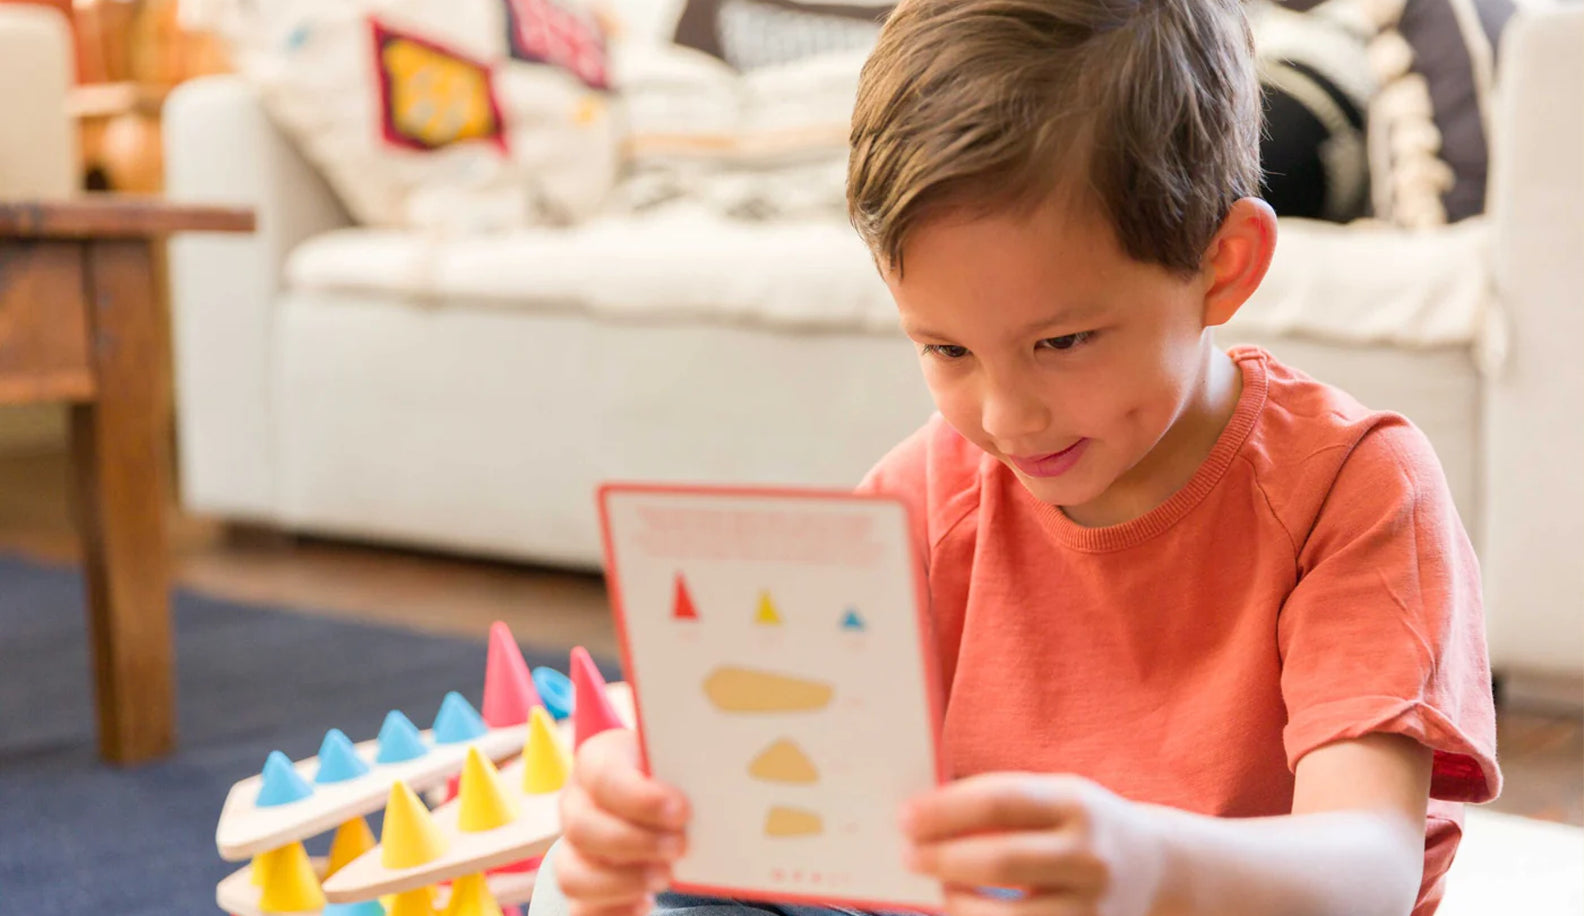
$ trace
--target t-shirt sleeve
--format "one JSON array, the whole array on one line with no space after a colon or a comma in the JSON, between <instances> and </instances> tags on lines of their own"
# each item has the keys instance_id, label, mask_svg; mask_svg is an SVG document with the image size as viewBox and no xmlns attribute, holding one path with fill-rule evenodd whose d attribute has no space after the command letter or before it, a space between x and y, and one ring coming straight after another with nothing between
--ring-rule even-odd
<instances>
[{"instance_id":1,"label":"t-shirt sleeve","mask_svg":"<svg viewBox=\"0 0 1584 916\"><path fill-rule=\"evenodd\" d=\"M1290 768L1310 751L1331 742L1381 732L1408 735L1434 751L1430 796L1451 801L1484 802L1498 794L1501 780L1495 757L1495 724L1477 564L1434 453L1420 432L1403 420L1392 417L1366 432L1344 459L1312 527L1298 548L1298 582L1281 609L1278 628L1283 694L1289 716L1283 738Z\"/></svg>"}]
</instances>

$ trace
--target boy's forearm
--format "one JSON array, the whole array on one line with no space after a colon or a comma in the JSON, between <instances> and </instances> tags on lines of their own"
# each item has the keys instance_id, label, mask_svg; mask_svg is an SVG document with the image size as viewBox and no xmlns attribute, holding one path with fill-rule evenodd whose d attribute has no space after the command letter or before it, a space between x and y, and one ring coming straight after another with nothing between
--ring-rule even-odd
<instances>
[{"instance_id":1,"label":"boy's forearm","mask_svg":"<svg viewBox=\"0 0 1584 916\"><path fill-rule=\"evenodd\" d=\"M1384 812L1348 811L1252 819L1225 819L1154 807L1169 864L1154 916L1408 916L1419 891L1423 867L1422 826L1408 824L1405 818Z\"/></svg>"}]
</instances>

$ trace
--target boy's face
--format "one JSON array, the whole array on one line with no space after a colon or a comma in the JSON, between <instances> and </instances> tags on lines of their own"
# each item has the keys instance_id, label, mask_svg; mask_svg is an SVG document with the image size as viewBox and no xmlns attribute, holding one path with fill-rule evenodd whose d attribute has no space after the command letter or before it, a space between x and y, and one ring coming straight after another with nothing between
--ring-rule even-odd
<instances>
[{"instance_id":1,"label":"boy's face","mask_svg":"<svg viewBox=\"0 0 1584 916\"><path fill-rule=\"evenodd\" d=\"M1173 443L1202 438L1178 426L1191 423L1205 387L1212 350L1204 324L1206 279L1175 276L1163 268L1135 261L1121 250L1108 223L1098 215L1052 202L1026 217L940 218L921 225L906 242L904 276L885 275L907 332L920 349L924 377L944 418L965 437L1007 465L1039 500L1072 510L1092 506L1104 517L1137 503L1140 513L1168 494L1150 494L1149 479L1171 471Z\"/></svg>"}]
</instances>

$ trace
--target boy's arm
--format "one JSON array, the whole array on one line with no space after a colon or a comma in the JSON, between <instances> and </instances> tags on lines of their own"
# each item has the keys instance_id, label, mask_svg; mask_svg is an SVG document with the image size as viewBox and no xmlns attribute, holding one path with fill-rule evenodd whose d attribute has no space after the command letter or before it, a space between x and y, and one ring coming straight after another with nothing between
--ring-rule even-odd
<instances>
[{"instance_id":1,"label":"boy's arm","mask_svg":"<svg viewBox=\"0 0 1584 916\"><path fill-rule=\"evenodd\" d=\"M1333 743L1306 754L1297 765L1293 815L1245 820L1220 819L1164 808L1150 808L1163 835L1167 865L1155 912L1163 916L1266 914L1331 914L1404 916L1412 910L1422 880L1426 817L1432 752L1417 741L1401 735L1377 734Z\"/></svg>"},{"instance_id":2,"label":"boy's arm","mask_svg":"<svg viewBox=\"0 0 1584 916\"><path fill-rule=\"evenodd\" d=\"M1413 739L1396 734L1378 733L1324 745L1302 757L1297 765L1294 813L1257 819L1221 818L1127 801L1084 779L1053 774L995 773L971 777L939 788L908 805L903 823L912 840L911 866L944 882L948 916L1071 916L1078 913L1130 916L1405 916L1413 909L1422 879L1426 812L1431 774L1431 751ZM1024 892L1012 898L982 893L982 887L1016 887Z\"/></svg>"}]
</instances>

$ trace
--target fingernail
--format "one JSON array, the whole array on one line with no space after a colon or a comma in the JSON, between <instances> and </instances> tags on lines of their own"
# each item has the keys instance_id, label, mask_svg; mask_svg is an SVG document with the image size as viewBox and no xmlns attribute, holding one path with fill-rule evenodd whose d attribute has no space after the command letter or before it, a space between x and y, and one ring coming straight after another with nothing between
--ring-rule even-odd
<instances>
[{"instance_id":1,"label":"fingernail","mask_svg":"<svg viewBox=\"0 0 1584 916\"><path fill-rule=\"evenodd\" d=\"M669 836L660 841L659 850L661 856L667 859L674 859L680 855L683 847L681 837Z\"/></svg>"},{"instance_id":2,"label":"fingernail","mask_svg":"<svg viewBox=\"0 0 1584 916\"><path fill-rule=\"evenodd\" d=\"M684 806L678 799L670 799L664 803L662 811L662 817L666 822L674 825L681 826L684 819Z\"/></svg>"}]
</instances>

